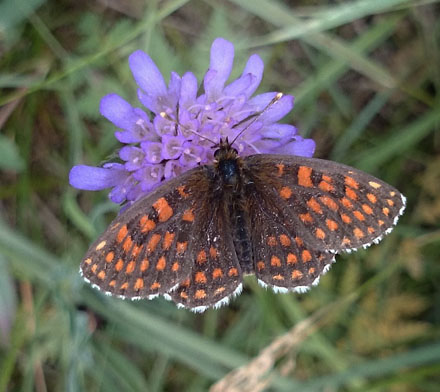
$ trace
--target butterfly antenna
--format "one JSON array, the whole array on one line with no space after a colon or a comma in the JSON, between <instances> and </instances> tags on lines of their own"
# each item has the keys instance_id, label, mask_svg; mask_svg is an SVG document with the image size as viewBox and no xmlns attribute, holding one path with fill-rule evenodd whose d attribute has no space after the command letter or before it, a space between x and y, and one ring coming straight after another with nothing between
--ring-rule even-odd
<instances>
[{"instance_id":1,"label":"butterfly antenna","mask_svg":"<svg viewBox=\"0 0 440 392\"><path fill-rule=\"evenodd\" d=\"M251 119L251 120L238 134L229 145L232 146L235 142L246 130L250 128L251 125L267 111L270 107L276 103L282 98L284 94L282 92L278 92L272 100L260 111L252 114L239 122L231 128L235 128L246 122Z\"/></svg>"},{"instance_id":2,"label":"butterfly antenna","mask_svg":"<svg viewBox=\"0 0 440 392\"><path fill-rule=\"evenodd\" d=\"M214 145L218 145L219 144L207 137L202 135L199 133L184 126L178 122L179 121L172 118L165 112L160 112L159 115L163 118L175 123L182 128L187 131L196 135L201 138L206 140L210 142Z\"/></svg>"}]
</instances>

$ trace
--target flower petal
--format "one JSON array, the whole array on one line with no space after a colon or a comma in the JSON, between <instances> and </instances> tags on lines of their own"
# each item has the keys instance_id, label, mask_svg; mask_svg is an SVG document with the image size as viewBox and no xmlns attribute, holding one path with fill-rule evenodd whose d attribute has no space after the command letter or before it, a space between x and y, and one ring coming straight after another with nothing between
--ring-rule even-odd
<instances>
[{"instance_id":1,"label":"flower petal","mask_svg":"<svg viewBox=\"0 0 440 392\"><path fill-rule=\"evenodd\" d=\"M161 73L151 58L144 52L140 50L137 50L129 56L129 65L135 80L139 87L150 96L156 97L166 95L167 91L165 82Z\"/></svg>"},{"instance_id":2,"label":"flower petal","mask_svg":"<svg viewBox=\"0 0 440 392\"><path fill-rule=\"evenodd\" d=\"M276 154L286 154L307 157L312 157L315 151L316 144L313 139L304 139L300 136L296 136L295 139L284 145L276 149Z\"/></svg>"},{"instance_id":3,"label":"flower petal","mask_svg":"<svg viewBox=\"0 0 440 392\"><path fill-rule=\"evenodd\" d=\"M261 81L263 73L264 68L264 64L262 60L258 55L254 54L249 58L241 77L236 80L227 86L224 90L224 94L229 95L233 95L244 94L248 98L253 94L258 87Z\"/></svg>"},{"instance_id":4,"label":"flower petal","mask_svg":"<svg viewBox=\"0 0 440 392\"><path fill-rule=\"evenodd\" d=\"M180 108L184 108L187 109L196 102L197 92L198 88L198 84L197 79L193 73L187 72L182 76L180 95L179 104Z\"/></svg>"},{"instance_id":5,"label":"flower petal","mask_svg":"<svg viewBox=\"0 0 440 392\"><path fill-rule=\"evenodd\" d=\"M290 95L283 95L282 98L266 109L266 111L260 116L259 120L267 124L269 123L273 123L279 120L292 110L293 107L294 97ZM247 102L257 111L263 111L271 101L276 96L277 92L271 92L258 95Z\"/></svg>"},{"instance_id":6,"label":"flower petal","mask_svg":"<svg viewBox=\"0 0 440 392\"><path fill-rule=\"evenodd\" d=\"M100 113L119 128L127 130L130 130L133 124L136 122L137 118L131 105L121 97L119 95L112 93L114 94L109 94L103 97L100 102Z\"/></svg>"},{"instance_id":7,"label":"flower petal","mask_svg":"<svg viewBox=\"0 0 440 392\"><path fill-rule=\"evenodd\" d=\"M94 191L116 186L118 183L122 182L127 178L128 174L122 165L111 168L102 168L83 165L77 165L72 168L69 174L69 182L74 188L85 190L92 190Z\"/></svg>"},{"instance_id":8,"label":"flower petal","mask_svg":"<svg viewBox=\"0 0 440 392\"><path fill-rule=\"evenodd\" d=\"M209 102L214 101L221 95L224 85L227 80L228 79L232 69L234 56L234 47L232 43L222 38L217 38L213 43L211 47L210 66L204 80L204 86Z\"/></svg>"}]
</instances>

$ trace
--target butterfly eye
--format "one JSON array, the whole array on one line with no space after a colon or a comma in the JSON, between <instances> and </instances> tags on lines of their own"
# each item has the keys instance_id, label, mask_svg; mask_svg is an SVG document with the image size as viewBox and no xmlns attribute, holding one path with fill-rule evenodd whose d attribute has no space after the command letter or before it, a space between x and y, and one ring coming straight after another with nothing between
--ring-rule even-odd
<instances>
[{"instance_id":1,"label":"butterfly eye","mask_svg":"<svg viewBox=\"0 0 440 392\"><path fill-rule=\"evenodd\" d=\"M214 158L217 158L215 159L219 158L220 153L220 149L217 149L214 153Z\"/></svg>"}]
</instances>

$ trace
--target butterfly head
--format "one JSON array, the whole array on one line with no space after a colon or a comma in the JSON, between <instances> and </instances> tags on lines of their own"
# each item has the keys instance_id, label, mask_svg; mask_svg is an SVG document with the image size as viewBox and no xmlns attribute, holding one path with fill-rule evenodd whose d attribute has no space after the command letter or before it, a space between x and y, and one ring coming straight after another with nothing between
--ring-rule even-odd
<instances>
[{"instance_id":1,"label":"butterfly head","mask_svg":"<svg viewBox=\"0 0 440 392\"><path fill-rule=\"evenodd\" d=\"M224 185L229 186L234 186L237 184L239 177L241 165L240 159L237 150L229 143L228 138L224 139L220 139L219 144L215 146L217 149L214 154L214 166L223 181Z\"/></svg>"}]
</instances>

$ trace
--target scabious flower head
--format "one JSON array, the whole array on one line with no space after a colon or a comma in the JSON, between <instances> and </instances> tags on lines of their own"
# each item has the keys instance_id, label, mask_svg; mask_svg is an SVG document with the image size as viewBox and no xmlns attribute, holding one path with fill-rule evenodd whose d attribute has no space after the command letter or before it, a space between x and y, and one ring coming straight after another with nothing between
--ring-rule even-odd
<instances>
[{"instance_id":1,"label":"scabious flower head","mask_svg":"<svg viewBox=\"0 0 440 392\"><path fill-rule=\"evenodd\" d=\"M99 190L112 187L109 197L114 203L133 202L148 193L163 182L199 165L212 163L214 151L212 141L219 142L221 138L232 140L239 134L234 146L241 156L262 153L273 153L288 154L311 157L316 146L312 139L304 139L298 135L295 126L276 123L293 108L293 96L286 95L256 118L251 116L262 111L276 96L276 91L253 96L262 78L264 64L257 54L251 55L240 77L226 86L233 64L234 46L224 39L218 38L212 43L209 68L203 79L203 93L198 95L199 88L197 78L190 71L181 76L172 71L168 87L158 68L147 54L139 50L129 56L130 69L139 87L138 98L150 115L140 108L135 108L117 94L109 94L101 99L100 112L119 129L114 135L124 145L119 151L120 163L106 163L103 167L75 166L70 171L70 184L77 188L87 190ZM243 121L252 117L253 121ZM249 128L240 134L245 127Z\"/></svg>"}]
</instances>

